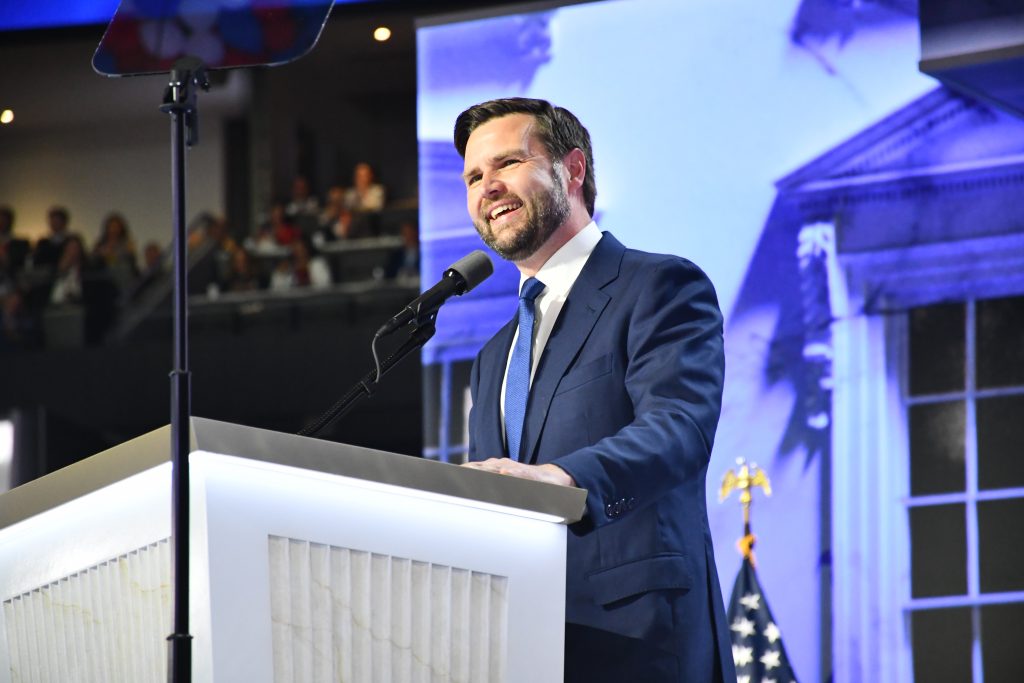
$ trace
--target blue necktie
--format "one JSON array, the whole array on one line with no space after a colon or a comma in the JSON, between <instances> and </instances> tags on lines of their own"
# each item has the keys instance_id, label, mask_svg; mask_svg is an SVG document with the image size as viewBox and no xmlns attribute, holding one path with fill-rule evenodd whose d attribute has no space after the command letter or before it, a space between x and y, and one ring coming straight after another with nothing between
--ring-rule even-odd
<instances>
[{"instance_id":1,"label":"blue necktie","mask_svg":"<svg viewBox=\"0 0 1024 683\"><path fill-rule=\"evenodd\" d=\"M519 460L521 439L530 385L532 345L535 316L534 309L534 301L546 286L535 278L529 278L524 283L520 294L518 314L518 337L513 349L506 380L505 401L505 424L509 458Z\"/></svg>"}]
</instances>

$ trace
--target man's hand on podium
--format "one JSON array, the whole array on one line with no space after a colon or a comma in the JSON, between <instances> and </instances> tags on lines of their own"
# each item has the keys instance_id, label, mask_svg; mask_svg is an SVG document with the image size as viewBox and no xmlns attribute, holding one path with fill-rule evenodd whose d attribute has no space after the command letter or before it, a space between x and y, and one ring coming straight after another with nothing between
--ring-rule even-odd
<instances>
[{"instance_id":1,"label":"man's hand on podium","mask_svg":"<svg viewBox=\"0 0 1024 683\"><path fill-rule=\"evenodd\" d=\"M569 474L555 464L531 465L512 460L508 458L491 458L483 461L467 462L463 466L547 483L564 486L575 486L575 482Z\"/></svg>"}]
</instances>

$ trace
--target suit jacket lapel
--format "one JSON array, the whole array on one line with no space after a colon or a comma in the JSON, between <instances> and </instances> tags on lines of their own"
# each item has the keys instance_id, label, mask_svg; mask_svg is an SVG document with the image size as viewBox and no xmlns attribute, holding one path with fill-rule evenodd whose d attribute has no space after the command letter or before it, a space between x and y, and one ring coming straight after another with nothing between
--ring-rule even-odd
<instances>
[{"instance_id":1,"label":"suit jacket lapel","mask_svg":"<svg viewBox=\"0 0 1024 683\"><path fill-rule=\"evenodd\" d=\"M598 319L611 297L601 289L618 276L621 260L625 247L609 233L605 233L588 260L572 288L545 348L532 383L522 437L524 462L536 462L536 450L553 396L562 378L590 335ZM510 334L505 349L512 343ZM500 392L501 374L497 385Z\"/></svg>"},{"instance_id":2,"label":"suit jacket lapel","mask_svg":"<svg viewBox=\"0 0 1024 683\"><path fill-rule=\"evenodd\" d=\"M506 452L500 408L500 397L506 364L513 336L517 327L517 318L514 318L497 333L492 343L485 347L486 358L481 359L481 375L477 395L482 404L476 408L482 411L477 420L480 428L479 442L476 446L477 455L484 459L492 457L502 457Z\"/></svg>"}]
</instances>

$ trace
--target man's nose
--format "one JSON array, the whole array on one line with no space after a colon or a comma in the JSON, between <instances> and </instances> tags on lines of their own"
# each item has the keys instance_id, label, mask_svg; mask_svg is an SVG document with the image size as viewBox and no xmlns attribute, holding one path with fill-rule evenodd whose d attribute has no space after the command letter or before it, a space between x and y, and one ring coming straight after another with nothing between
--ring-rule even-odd
<instances>
[{"instance_id":1,"label":"man's nose","mask_svg":"<svg viewBox=\"0 0 1024 683\"><path fill-rule=\"evenodd\" d=\"M506 188L504 184L496 175L490 174L486 174L483 178L482 183L485 196L490 197L496 197L504 194Z\"/></svg>"}]
</instances>

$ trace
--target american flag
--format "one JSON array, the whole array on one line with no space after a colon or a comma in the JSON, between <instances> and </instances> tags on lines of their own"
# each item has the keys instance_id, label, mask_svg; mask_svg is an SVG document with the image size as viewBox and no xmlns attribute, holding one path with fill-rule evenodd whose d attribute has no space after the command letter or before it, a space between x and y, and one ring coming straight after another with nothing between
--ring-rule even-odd
<instances>
[{"instance_id":1,"label":"american flag","mask_svg":"<svg viewBox=\"0 0 1024 683\"><path fill-rule=\"evenodd\" d=\"M772 615L760 585L753 565L749 557L745 557L734 585L728 611L728 616L734 662L736 667L738 683L797 683L791 667L782 642L780 631Z\"/></svg>"}]
</instances>

